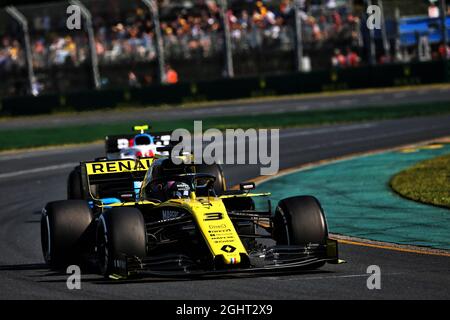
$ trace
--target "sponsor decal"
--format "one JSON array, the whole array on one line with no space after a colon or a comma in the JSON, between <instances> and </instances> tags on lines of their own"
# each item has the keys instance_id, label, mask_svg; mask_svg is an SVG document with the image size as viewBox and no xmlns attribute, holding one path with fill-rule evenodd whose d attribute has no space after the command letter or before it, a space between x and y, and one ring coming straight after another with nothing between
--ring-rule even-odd
<instances>
[{"instance_id":1,"label":"sponsor decal","mask_svg":"<svg viewBox=\"0 0 450 320\"><path fill-rule=\"evenodd\" d=\"M209 229L222 229L227 228L227 226L224 222L224 224L216 225L209 225Z\"/></svg>"},{"instance_id":2,"label":"sponsor decal","mask_svg":"<svg viewBox=\"0 0 450 320\"><path fill-rule=\"evenodd\" d=\"M227 253L231 253L235 251L237 249L234 246L230 245L225 245L223 246L222 246L221 250Z\"/></svg>"},{"instance_id":3,"label":"sponsor decal","mask_svg":"<svg viewBox=\"0 0 450 320\"><path fill-rule=\"evenodd\" d=\"M86 163L87 174L90 175L106 174L117 173L131 172L138 171L147 171L150 167L153 160L152 158L145 158L147 159L127 160L110 161L98 162Z\"/></svg>"},{"instance_id":4,"label":"sponsor decal","mask_svg":"<svg viewBox=\"0 0 450 320\"><path fill-rule=\"evenodd\" d=\"M164 209L161 213L162 217L162 221L164 221L174 219L180 216L182 214L178 211L173 210L169 210Z\"/></svg>"}]
</instances>

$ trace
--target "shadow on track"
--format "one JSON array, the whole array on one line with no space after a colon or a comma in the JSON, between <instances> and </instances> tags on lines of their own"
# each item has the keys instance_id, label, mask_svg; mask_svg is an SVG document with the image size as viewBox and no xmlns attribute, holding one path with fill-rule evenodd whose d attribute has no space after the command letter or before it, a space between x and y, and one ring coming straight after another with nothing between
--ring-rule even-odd
<instances>
[{"instance_id":1,"label":"shadow on track","mask_svg":"<svg viewBox=\"0 0 450 320\"><path fill-rule=\"evenodd\" d=\"M302 271L293 272L285 273L266 273L244 274L217 275L191 276L188 275L175 277L163 277L151 278L147 277L141 278L132 278L120 280L112 280L103 278L92 282L95 283L105 285L130 284L137 283L137 284L159 282L191 281L219 280L224 280L257 278L272 277L276 276L281 278L282 277L288 277L296 275L324 274L329 274L334 272L322 270L304 270Z\"/></svg>"},{"instance_id":2,"label":"shadow on track","mask_svg":"<svg viewBox=\"0 0 450 320\"><path fill-rule=\"evenodd\" d=\"M335 273L331 271L321 270L300 270L293 272L282 273L278 272L257 273L251 274L247 273L243 274L215 275L191 275L167 276L162 276L149 274L145 276L136 276L125 279L119 279L117 280L104 278L91 270L82 272L82 281L93 284L104 285L136 284L174 282L196 281L215 280L224 280L272 277L276 276L280 278L293 276L317 274L322 274L320 275ZM64 270L55 270L49 269L46 265L42 265L38 270L46 270L50 272L42 275L35 275L32 277L39 278L69 276ZM67 281L67 278L47 279L38 280L37 282L48 283L63 283Z\"/></svg>"},{"instance_id":3,"label":"shadow on track","mask_svg":"<svg viewBox=\"0 0 450 320\"><path fill-rule=\"evenodd\" d=\"M5 265L0 265L0 271L15 271L34 270L48 270L48 266L46 264L42 263L37 263L35 264L25 264Z\"/></svg>"}]
</instances>

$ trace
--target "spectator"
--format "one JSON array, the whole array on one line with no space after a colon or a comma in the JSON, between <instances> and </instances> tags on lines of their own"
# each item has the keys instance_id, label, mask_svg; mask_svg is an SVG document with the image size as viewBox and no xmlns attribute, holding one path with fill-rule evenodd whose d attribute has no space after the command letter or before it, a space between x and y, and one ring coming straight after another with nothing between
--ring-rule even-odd
<instances>
[{"instance_id":1,"label":"spectator","mask_svg":"<svg viewBox=\"0 0 450 320\"><path fill-rule=\"evenodd\" d=\"M355 51L354 51L349 48L347 49L347 53L346 62L347 66L352 67L358 67L360 63L360 58Z\"/></svg>"},{"instance_id":2,"label":"spectator","mask_svg":"<svg viewBox=\"0 0 450 320\"><path fill-rule=\"evenodd\" d=\"M329 9L336 9L337 5L336 0L327 0L326 7Z\"/></svg>"},{"instance_id":3,"label":"spectator","mask_svg":"<svg viewBox=\"0 0 450 320\"><path fill-rule=\"evenodd\" d=\"M263 52L270 50L291 51L295 49L295 35L293 25L294 0L282 0L278 2L250 0L235 0L226 14L230 27L233 49L237 53L255 50ZM203 0L181 8L176 6L168 7L166 2L160 16L164 47L168 59L197 59L221 55L224 45L222 25L216 0ZM93 12L95 31L95 44L100 64L142 61L152 61L156 59L156 46L154 26L147 8L142 5L131 6L128 2L122 1L128 5L128 11L119 10L113 15L110 10ZM327 43L334 47L357 47L362 45L358 18L340 8L342 1L329 0L317 1L300 0L301 16L305 24L303 40L305 47L320 48ZM57 32L49 34L57 25L65 25L65 20L59 21L46 12L32 24L36 26L35 34L31 33L34 65L41 68L62 64L69 62L78 66L88 60L89 54L87 37L84 32L67 34L67 29L63 28ZM0 46L0 60L2 69L10 65L24 66L23 51L19 43L13 44L14 39L10 39L10 43ZM318 10L316 4L320 2L323 6Z\"/></svg>"},{"instance_id":4,"label":"spectator","mask_svg":"<svg viewBox=\"0 0 450 320\"><path fill-rule=\"evenodd\" d=\"M44 88L44 86L35 78L37 77L33 77L32 80L32 92L31 92L33 96L38 96Z\"/></svg>"},{"instance_id":5,"label":"spectator","mask_svg":"<svg viewBox=\"0 0 450 320\"><path fill-rule=\"evenodd\" d=\"M129 71L128 76L128 85L131 87L139 88L141 85L136 75L133 71Z\"/></svg>"},{"instance_id":6,"label":"spectator","mask_svg":"<svg viewBox=\"0 0 450 320\"><path fill-rule=\"evenodd\" d=\"M442 42L439 47L438 50L439 55L441 59L450 59L450 46L444 44L444 42Z\"/></svg>"},{"instance_id":7,"label":"spectator","mask_svg":"<svg viewBox=\"0 0 450 320\"><path fill-rule=\"evenodd\" d=\"M178 83L178 75L176 71L169 65L166 65L166 73L165 78L166 76L166 82L169 84L174 84Z\"/></svg>"},{"instance_id":8,"label":"spectator","mask_svg":"<svg viewBox=\"0 0 450 320\"><path fill-rule=\"evenodd\" d=\"M428 12L429 18L439 18L440 14L440 10L438 6L437 7L434 0L430 0L430 4L428 8Z\"/></svg>"},{"instance_id":9,"label":"spectator","mask_svg":"<svg viewBox=\"0 0 450 320\"><path fill-rule=\"evenodd\" d=\"M347 64L347 60L345 56L342 54L340 49L335 49L334 55L332 58L332 66L336 68L345 68Z\"/></svg>"}]
</instances>

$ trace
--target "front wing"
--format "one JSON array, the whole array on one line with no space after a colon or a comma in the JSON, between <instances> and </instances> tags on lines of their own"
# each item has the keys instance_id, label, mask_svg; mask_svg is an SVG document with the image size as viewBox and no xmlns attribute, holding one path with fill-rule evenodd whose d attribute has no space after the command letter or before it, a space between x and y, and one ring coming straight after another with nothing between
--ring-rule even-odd
<instances>
[{"instance_id":1,"label":"front wing","mask_svg":"<svg viewBox=\"0 0 450 320\"><path fill-rule=\"evenodd\" d=\"M115 262L117 273L110 278L119 279L123 279L132 276L138 276L142 277L149 276L174 277L180 276L187 277L192 277L214 275L242 275L255 273L262 274L285 273L290 273L314 268L324 263L338 264L345 262L338 259L337 241L328 239L327 244L323 245L310 244L305 246L275 246L264 251L260 252L250 253L248 256L249 263L244 266L231 266L224 268L219 268L199 266L186 255L178 254L159 255L154 257L147 257L142 260L134 257L123 256L119 261Z\"/></svg>"}]
</instances>

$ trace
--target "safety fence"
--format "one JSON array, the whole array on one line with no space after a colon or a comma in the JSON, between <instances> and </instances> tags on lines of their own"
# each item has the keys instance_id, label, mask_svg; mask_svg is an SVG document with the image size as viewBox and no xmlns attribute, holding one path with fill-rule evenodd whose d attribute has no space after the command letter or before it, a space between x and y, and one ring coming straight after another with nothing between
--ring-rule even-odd
<instances>
[{"instance_id":1,"label":"safety fence","mask_svg":"<svg viewBox=\"0 0 450 320\"><path fill-rule=\"evenodd\" d=\"M282 95L344 90L438 83L448 82L450 70L448 61L434 61L421 63L381 65L323 71L315 71L308 73L290 73L279 75L227 78L210 81L182 82L170 85L164 84L157 84L136 88L85 90L63 94L46 94L35 97L31 96L9 97L3 99L0 113L6 116L45 114L61 111L81 111L102 109L128 105L139 106L178 104L201 101L222 100L263 96Z\"/></svg>"},{"instance_id":2,"label":"safety fence","mask_svg":"<svg viewBox=\"0 0 450 320\"><path fill-rule=\"evenodd\" d=\"M237 77L266 77L267 75L325 70L333 66L352 67L390 63L437 60L446 55L445 47L440 49L437 36L447 34L441 19L407 21L407 28L402 28L402 14L425 15L427 6L416 0L417 5L400 6L401 1L385 0L354 1L350 0L318 0L312 1L292 0L68 0L51 3L41 3L0 8L0 79L0 96L38 95L94 89L112 90L119 87L139 87L178 81L195 82ZM369 17L367 10L372 4L379 7L383 18L377 30L368 29L366 22ZM441 0L444 13L445 0ZM168 78L176 73L176 77Z\"/></svg>"}]
</instances>

